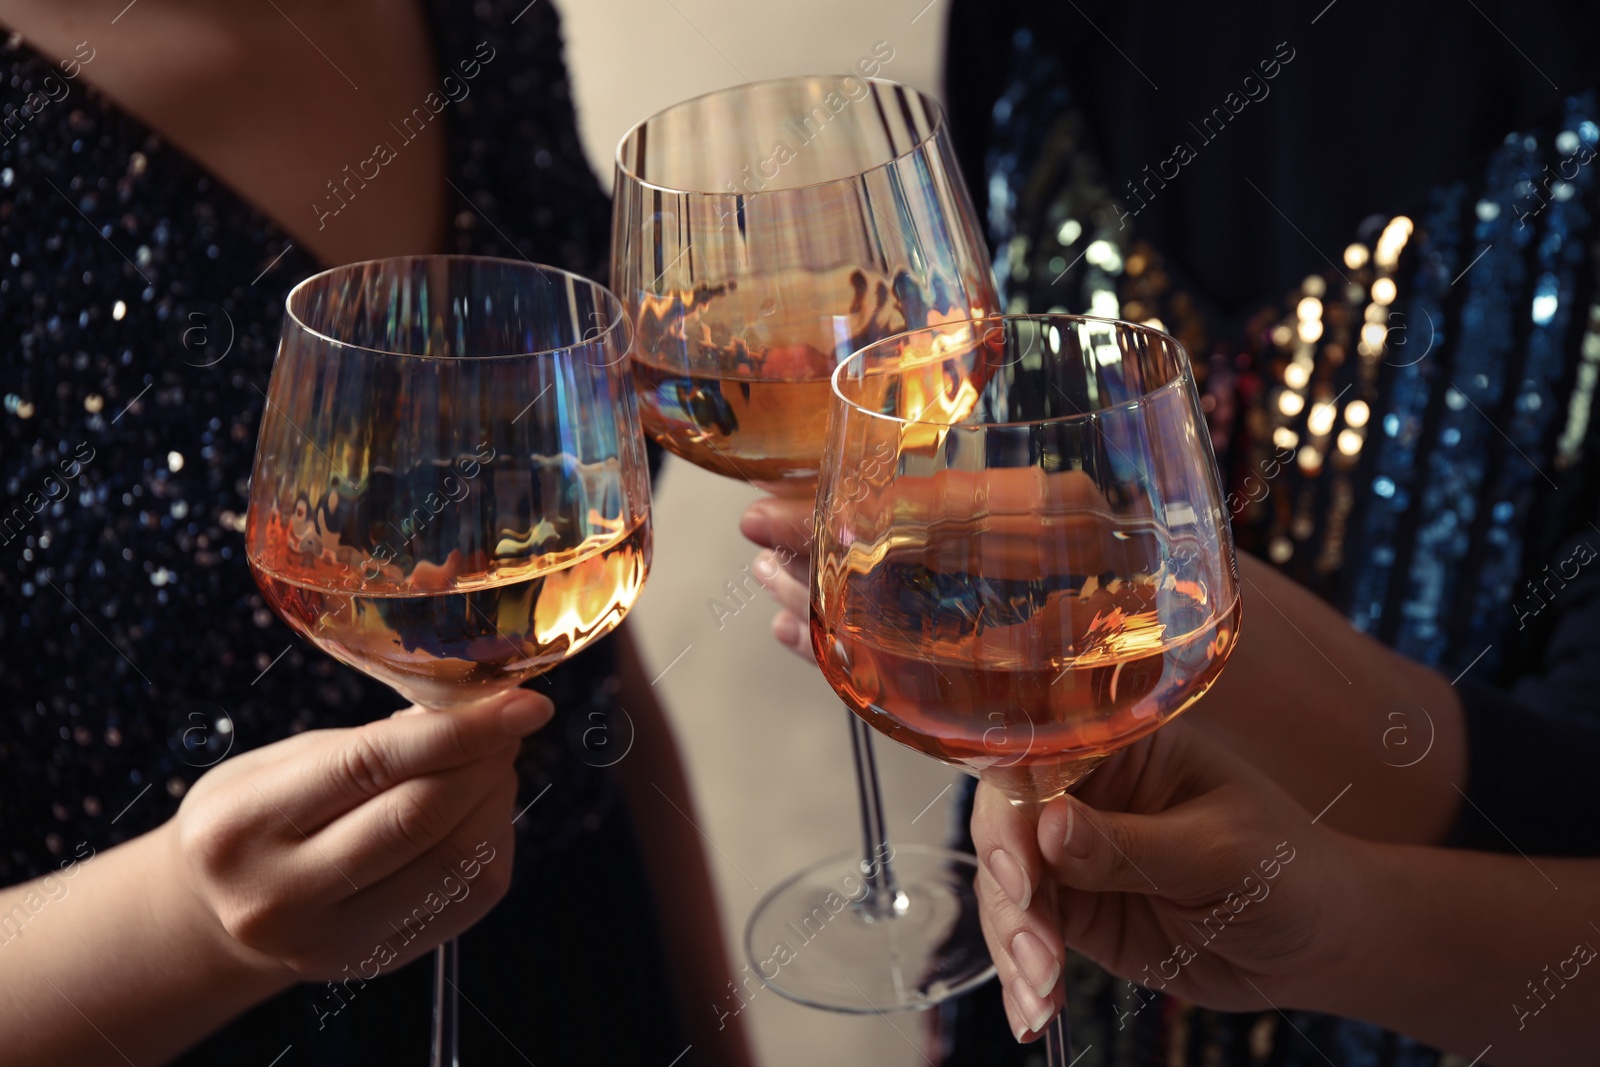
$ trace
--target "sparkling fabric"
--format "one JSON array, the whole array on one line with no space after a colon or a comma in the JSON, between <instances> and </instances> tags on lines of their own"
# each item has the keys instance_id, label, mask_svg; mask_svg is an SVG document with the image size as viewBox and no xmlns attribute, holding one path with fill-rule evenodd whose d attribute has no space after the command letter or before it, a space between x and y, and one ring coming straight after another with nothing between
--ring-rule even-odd
<instances>
[{"instance_id":1,"label":"sparkling fabric","mask_svg":"<svg viewBox=\"0 0 1600 1067\"><path fill-rule=\"evenodd\" d=\"M37 877L86 846L100 852L170 819L195 779L228 756L314 728L351 726L391 713L404 703L392 691L331 660L298 638L264 606L242 554L248 477L287 289L321 267L268 219L86 84L93 60L76 81L14 36L0 42L0 399L0 885ZM552 6L439 2L428 8L441 69L493 48L468 96L446 107L453 251L532 258L603 279L610 206L580 147ZM627 840L607 766L630 730L616 711L612 648L605 641L533 684L555 698L559 719L528 742L522 760L523 794L516 876L504 923L550 924L533 893L605 824ZM366 1028L317 1035L315 1003L292 1003L256 1034L301 1047L283 1063L423 1062L427 1009L420 985L393 1015L372 1014ZM620 904L613 895L644 891L637 870L606 852L606 890L618 953L651 945L647 906ZM500 966L510 974L541 950L514 924L501 932ZM225 1033L191 1062L245 1063ZM624 967L634 982L653 976L647 954ZM382 1048L397 1019L406 1039L393 1059ZM587 950L615 974L602 939ZM279 1048L249 1048L265 1064ZM667 1043L672 1022L651 1020Z\"/></svg>"},{"instance_id":2,"label":"sparkling fabric","mask_svg":"<svg viewBox=\"0 0 1600 1067\"><path fill-rule=\"evenodd\" d=\"M1475 173L1432 189L1408 215L1372 215L1328 270L1310 275L1278 306L1267 305L1238 323L1214 314L1173 282L1156 250L1123 215L1097 163L1060 63L1023 28L1014 35L1013 80L996 105L987 162L990 242L1008 310L1080 312L1146 321L1176 334L1193 358L1224 479L1236 540L1347 612L1355 626L1452 677L1471 666L1477 678L1509 680L1537 640L1526 621L1538 614L1560 541L1591 525L1593 494L1584 470L1597 453L1592 411L1600 338L1595 280L1599 194L1592 161L1600 151L1600 92L1575 95L1548 125L1510 134ZM1080 1067L1146 1064L1424 1065L1465 1063L1373 1026L1306 1012L1234 1015L1201 1009L1131 986L1074 955L1064 974ZM945 1010L947 1064L1027 1062L980 994Z\"/></svg>"}]
</instances>

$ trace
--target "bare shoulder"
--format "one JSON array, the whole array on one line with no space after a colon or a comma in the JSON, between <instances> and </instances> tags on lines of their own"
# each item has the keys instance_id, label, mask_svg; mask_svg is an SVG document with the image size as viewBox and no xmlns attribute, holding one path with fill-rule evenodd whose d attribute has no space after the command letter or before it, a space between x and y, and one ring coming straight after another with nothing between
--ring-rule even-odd
<instances>
[{"instance_id":1,"label":"bare shoulder","mask_svg":"<svg viewBox=\"0 0 1600 1067\"><path fill-rule=\"evenodd\" d=\"M445 136L438 125L405 139L389 125L436 89L434 53L424 9L418 4L359 0L337 4L282 0L260 5L212 5L193 0L0 0L0 25L52 60L79 63L74 76L182 150L290 233L321 260L332 263L400 253L434 251L442 244L445 219ZM366 182L334 220L318 210L347 174L384 142L397 149L379 181Z\"/></svg>"}]
</instances>

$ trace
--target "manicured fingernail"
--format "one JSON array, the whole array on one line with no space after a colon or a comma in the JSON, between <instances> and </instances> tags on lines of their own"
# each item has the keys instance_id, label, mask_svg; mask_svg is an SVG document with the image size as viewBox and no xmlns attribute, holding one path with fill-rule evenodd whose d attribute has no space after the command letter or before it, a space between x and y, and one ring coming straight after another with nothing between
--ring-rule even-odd
<instances>
[{"instance_id":1,"label":"manicured fingernail","mask_svg":"<svg viewBox=\"0 0 1600 1067\"><path fill-rule=\"evenodd\" d=\"M519 690L501 707L501 719L502 727L508 735L519 737L525 736L545 725L553 715L553 707L548 699L526 690Z\"/></svg>"},{"instance_id":2,"label":"manicured fingernail","mask_svg":"<svg viewBox=\"0 0 1600 1067\"><path fill-rule=\"evenodd\" d=\"M1038 1033L1054 1014L1054 1005L1033 993L1024 975L1018 974L1007 987L1016 1008L1026 1025L1026 1032ZM1017 1034L1019 1041L1023 1035Z\"/></svg>"},{"instance_id":3,"label":"manicured fingernail","mask_svg":"<svg viewBox=\"0 0 1600 1067\"><path fill-rule=\"evenodd\" d=\"M764 539L770 525L769 517L766 509L762 503L758 502L749 506L741 516L740 527L742 535L748 539L758 541Z\"/></svg>"},{"instance_id":4,"label":"manicured fingernail","mask_svg":"<svg viewBox=\"0 0 1600 1067\"><path fill-rule=\"evenodd\" d=\"M1077 859L1085 859L1092 851L1094 830L1089 824L1087 820L1080 812L1076 803L1069 798L1066 802L1067 818L1067 832L1063 842L1063 846L1068 855Z\"/></svg>"},{"instance_id":5,"label":"manicured fingernail","mask_svg":"<svg viewBox=\"0 0 1600 1067\"><path fill-rule=\"evenodd\" d=\"M1026 910L1031 899L1032 887L1027 875L1019 863L1003 850L996 849L989 853L987 865L992 876L1011 900L1018 908Z\"/></svg>"},{"instance_id":6,"label":"manicured fingernail","mask_svg":"<svg viewBox=\"0 0 1600 1067\"><path fill-rule=\"evenodd\" d=\"M1056 985L1060 972L1060 966L1043 941L1030 931L1022 930L1015 935L1010 944L1010 951L1022 974L1028 981L1039 998L1046 998Z\"/></svg>"},{"instance_id":7,"label":"manicured fingernail","mask_svg":"<svg viewBox=\"0 0 1600 1067\"><path fill-rule=\"evenodd\" d=\"M798 648L801 638L801 631L798 622L793 615L786 611L774 617L772 631L777 641L789 648Z\"/></svg>"},{"instance_id":8,"label":"manicured fingernail","mask_svg":"<svg viewBox=\"0 0 1600 1067\"><path fill-rule=\"evenodd\" d=\"M1017 1042L1022 1043L1028 1032L1025 1022L1021 1021L1021 1014L1014 1004L1010 993L1002 987L1002 1001L1008 1023Z\"/></svg>"},{"instance_id":9,"label":"manicured fingernail","mask_svg":"<svg viewBox=\"0 0 1600 1067\"><path fill-rule=\"evenodd\" d=\"M751 570L758 580L771 591L770 583L776 578L781 569L772 551L764 550L758 553L752 563Z\"/></svg>"}]
</instances>

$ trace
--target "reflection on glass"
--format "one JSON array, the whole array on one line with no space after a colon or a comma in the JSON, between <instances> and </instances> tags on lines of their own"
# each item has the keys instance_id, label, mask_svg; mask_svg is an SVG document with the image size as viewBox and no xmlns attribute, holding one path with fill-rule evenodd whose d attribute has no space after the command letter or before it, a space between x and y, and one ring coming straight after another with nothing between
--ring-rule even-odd
<instances>
[{"instance_id":1,"label":"reflection on glass","mask_svg":"<svg viewBox=\"0 0 1600 1067\"><path fill-rule=\"evenodd\" d=\"M420 258L360 265L313 278L293 291L258 446L247 540L249 561L269 602L296 630L337 658L382 680L419 704L437 708L481 699L544 671L617 625L639 592L650 555L647 472L625 369L627 327L606 290L560 272L489 260Z\"/></svg>"},{"instance_id":2,"label":"reflection on glass","mask_svg":"<svg viewBox=\"0 0 1600 1067\"><path fill-rule=\"evenodd\" d=\"M709 469L793 495L809 495L814 486L830 402L827 378L839 360L867 343L909 329L998 310L987 261L937 104L923 94L893 83L845 76L800 78L742 86L678 104L634 127L618 148L612 279L636 324L638 343L633 359L646 432L674 453Z\"/></svg>"},{"instance_id":3,"label":"reflection on glass","mask_svg":"<svg viewBox=\"0 0 1600 1067\"><path fill-rule=\"evenodd\" d=\"M1108 754L1155 729L1202 695L1218 675L1236 639L1240 613L1231 539L1221 508L1220 487L1186 357L1171 337L1129 324L1059 315L992 319L913 333L864 349L840 368L835 380L839 403L824 470L811 620L815 649L824 673L848 705L879 730L913 748L988 778L1018 801L1047 801L1078 781Z\"/></svg>"}]
</instances>

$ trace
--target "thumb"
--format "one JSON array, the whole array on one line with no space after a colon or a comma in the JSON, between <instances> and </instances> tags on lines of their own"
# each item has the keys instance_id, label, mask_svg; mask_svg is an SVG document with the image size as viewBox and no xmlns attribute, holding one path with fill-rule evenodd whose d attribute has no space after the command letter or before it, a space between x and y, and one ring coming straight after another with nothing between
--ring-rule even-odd
<instances>
[{"instance_id":1,"label":"thumb","mask_svg":"<svg viewBox=\"0 0 1600 1067\"><path fill-rule=\"evenodd\" d=\"M769 497L754 501L741 516L741 533L749 540L768 549L774 549L781 544L790 546L801 554L808 551L812 540L811 523L815 502L809 497L792 499L776 497Z\"/></svg>"},{"instance_id":2,"label":"thumb","mask_svg":"<svg viewBox=\"0 0 1600 1067\"><path fill-rule=\"evenodd\" d=\"M1200 885L1203 864L1195 862L1205 841L1189 814L1177 808L1153 816L1095 810L1069 794L1050 802L1041 814L1038 831L1040 850L1060 886L1091 892L1118 892L1152 894L1180 898L1204 889Z\"/></svg>"},{"instance_id":3,"label":"thumb","mask_svg":"<svg viewBox=\"0 0 1600 1067\"><path fill-rule=\"evenodd\" d=\"M450 710L397 715L350 730L327 731L318 748L319 758L295 761L277 780L281 788L277 803L292 820L298 815L313 827L408 780L470 764L514 743L547 723L553 715L553 704L541 694L519 688L477 703Z\"/></svg>"}]
</instances>

